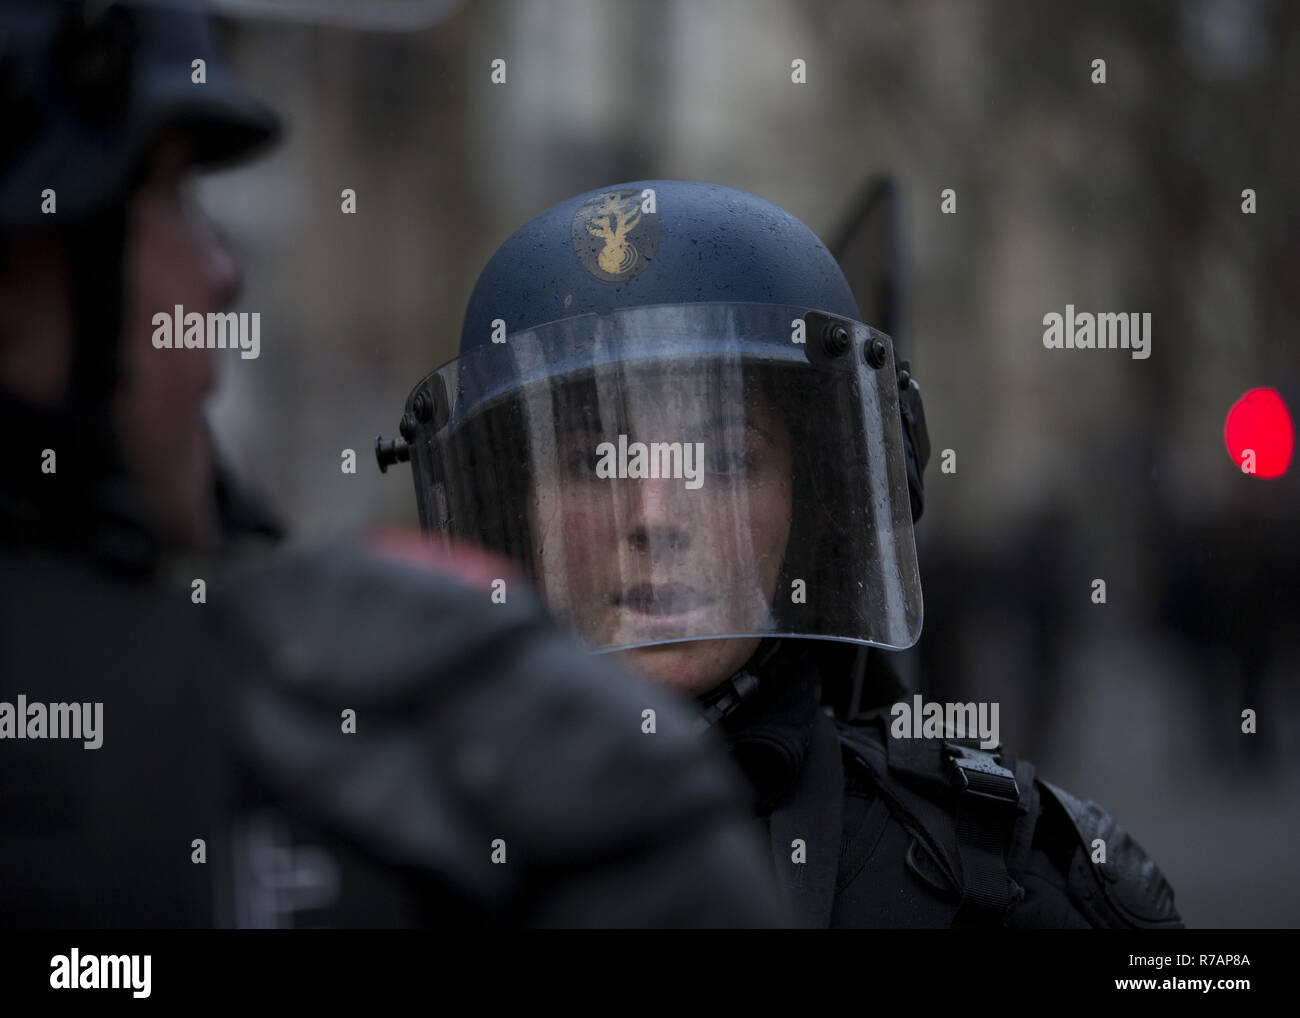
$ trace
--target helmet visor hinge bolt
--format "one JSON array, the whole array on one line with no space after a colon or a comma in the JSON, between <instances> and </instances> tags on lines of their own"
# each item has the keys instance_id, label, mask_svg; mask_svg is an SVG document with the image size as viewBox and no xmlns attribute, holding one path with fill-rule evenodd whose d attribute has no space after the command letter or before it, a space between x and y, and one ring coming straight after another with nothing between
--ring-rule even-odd
<instances>
[{"instance_id":1,"label":"helmet visor hinge bolt","mask_svg":"<svg viewBox=\"0 0 1300 1018\"><path fill-rule=\"evenodd\" d=\"M888 348L884 340L878 336L874 336L863 344L863 359L869 366L878 369L884 366L887 360Z\"/></svg>"},{"instance_id":2,"label":"helmet visor hinge bolt","mask_svg":"<svg viewBox=\"0 0 1300 1018\"><path fill-rule=\"evenodd\" d=\"M851 344L850 336L848 330L841 324L830 322L823 327L823 347L826 353L831 356L840 356L848 350Z\"/></svg>"},{"instance_id":3,"label":"helmet visor hinge bolt","mask_svg":"<svg viewBox=\"0 0 1300 1018\"><path fill-rule=\"evenodd\" d=\"M380 471L386 473L388 466L401 462L408 462L410 458L410 447L402 438L385 440L381 436L377 436L375 448L376 458Z\"/></svg>"}]
</instances>

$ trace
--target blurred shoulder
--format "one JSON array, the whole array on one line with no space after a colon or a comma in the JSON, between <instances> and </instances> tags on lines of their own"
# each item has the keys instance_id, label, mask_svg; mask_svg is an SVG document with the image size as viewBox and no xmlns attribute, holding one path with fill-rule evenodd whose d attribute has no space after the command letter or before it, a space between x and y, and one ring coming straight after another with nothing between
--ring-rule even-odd
<instances>
[{"instance_id":1,"label":"blurred shoulder","mask_svg":"<svg viewBox=\"0 0 1300 1018\"><path fill-rule=\"evenodd\" d=\"M252 636L278 676L302 688L364 690L371 699L397 692L409 682L464 672L466 654L485 654L505 640L525 640L546 626L541 605L507 560L470 546L433 543L418 532L385 529L286 554L237 575L221 600L241 630Z\"/></svg>"}]
</instances>

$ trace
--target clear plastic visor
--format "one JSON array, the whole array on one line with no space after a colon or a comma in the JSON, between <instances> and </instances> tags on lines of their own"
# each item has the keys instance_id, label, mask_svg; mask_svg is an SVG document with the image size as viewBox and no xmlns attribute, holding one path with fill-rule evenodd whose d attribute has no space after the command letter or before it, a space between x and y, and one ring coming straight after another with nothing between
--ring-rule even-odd
<instances>
[{"instance_id":1,"label":"clear plastic visor","mask_svg":"<svg viewBox=\"0 0 1300 1018\"><path fill-rule=\"evenodd\" d=\"M920 633L922 606L906 483L897 381L888 339L861 324L796 308L710 304L636 309L557 322L482 349L438 369L411 394L438 410L417 432L411 455L425 529L474 541L512 557L541 592L552 612L598 652L701 639L784 636L842 640L896 649L912 646ZM828 322L845 326L838 342L824 342Z\"/></svg>"}]
</instances>

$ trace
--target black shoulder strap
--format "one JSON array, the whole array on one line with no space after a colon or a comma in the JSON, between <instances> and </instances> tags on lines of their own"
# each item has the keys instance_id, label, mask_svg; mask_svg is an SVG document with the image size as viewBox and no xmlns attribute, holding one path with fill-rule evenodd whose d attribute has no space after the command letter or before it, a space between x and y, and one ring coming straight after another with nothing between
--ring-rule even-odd
<instances>
[{"instance_id":1,"label":"black shoulder strap","mask_svg":"<svg viewBox=\"0 0 1300 1018\"><path fill-rule=\"evenodd\" d=\"M770 819L770 839L775 865L796 916L809 928L828 928L831 924L841 852L844 800L844 777L834 723L824 716L817 715L807 759L795 791L773 810ZM803 840L805 864L792 862L792 850L795 839Z\"/></svg>"},{"instance_id":2,"label":"black shoulder strap","mask_svg":"<svg viewBox=\"0 0 1300 1018\"><path fill-rule=\"evenodd\" d=\"M1032 766L1001 754L1000 747L984 751L974 739L897 739L889 736L884 719L878 718L868 725L838 725L842 744L862 760L899 817L938 864L960 896L961 905L954 923L960 926L999 923L1024 892L1011 873L1019 872L1028 854L1036 806Z\"/></svg>"}]
</instances>

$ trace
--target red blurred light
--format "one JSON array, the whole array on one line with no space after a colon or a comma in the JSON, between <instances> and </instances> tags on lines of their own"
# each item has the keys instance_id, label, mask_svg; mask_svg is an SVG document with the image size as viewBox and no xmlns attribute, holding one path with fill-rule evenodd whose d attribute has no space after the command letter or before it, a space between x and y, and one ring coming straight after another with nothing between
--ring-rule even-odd
<instances>
[{"instance_id":1,"label":"red blurred light","mask_svg":"<svg viewBox=\"0 0 1300 1018\"><path fill-rule=\"evenodd\" d=\"M1286 405L1277 391L1270 388L1256 388L1246 392L1231 407L1225 420L1224 437L1228 452L1238 469L1243 468L1243 455L1246 450L1254 450L1254 475L1263 478L1281 477L1289 467L1294 447L1294 426Z\"/></svg>"}]
</instances>

